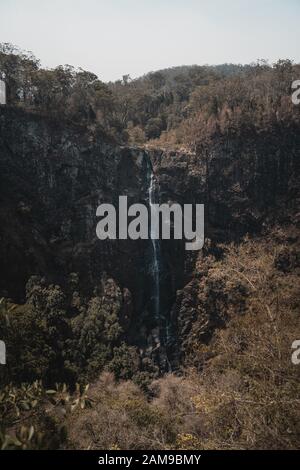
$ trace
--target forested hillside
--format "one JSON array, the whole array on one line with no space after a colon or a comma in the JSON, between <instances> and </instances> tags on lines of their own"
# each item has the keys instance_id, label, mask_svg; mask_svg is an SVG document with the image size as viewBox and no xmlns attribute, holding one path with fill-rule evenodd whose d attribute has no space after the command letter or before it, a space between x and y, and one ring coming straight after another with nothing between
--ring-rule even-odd
<instances>
[{"instance_id":1,"label":"forested hillside","mask_svg":"<svg viewBox=\"0 0 300 470\"><path fill-rule=\"evenodd\" d=\"M7 87L7 104L0 107L0 340L6 341L7 365L0 365L0 446L4 449L251 449L272 448L293 449L299 446L299 387L297 367L291 362L291 345L299 330L299 208L300 108L291 102L291 83L300 77L300 65L284 59L272 65L263 60L248 65L184 66L157 71L133 80L128 75L115 82L104 83L94 73L63 64L52 70L42 68L36 57L9 44L0 45L0 74ZM201 252L186 252L181 239L161 242L159 319L153 313L153 249L150 240L98 240L96 236L96 209L101 202L116 203L120 194L126 194L130 203L139 202L149 206L149 170L155 174L159 190L159 202L198 203L205 204L205 244Z\"/></svg>"},{"instance_id":2,"label":"forested hillside","mask_svg":"<svg viewBox=\"0 0 300 470\"><path fill-rule=\"evenodd\" d=\"M46 114L94 128L100 127L104 129L119 142L138 145L150 142L154 145L182 145L194 148L198 141L209 137L216 132L226 133L231 132L239 133L243 128L264 130L282 123L299 123L299 111L291 102L291 83L300 76L300 66L292 64L291 60L280 60L271 66L265 59L249 65L226 64L215 66L183 66L152 72L140 78L132 79L127 75L117 82L104 83L94 73L75 68L69 65L62 65L52 70L41 69L39 61L30 53L24 52L9 44L1 44L0 49L0 70L6 76L9 104L23 107L34 112Z\"/></svg>"}]
</instances>

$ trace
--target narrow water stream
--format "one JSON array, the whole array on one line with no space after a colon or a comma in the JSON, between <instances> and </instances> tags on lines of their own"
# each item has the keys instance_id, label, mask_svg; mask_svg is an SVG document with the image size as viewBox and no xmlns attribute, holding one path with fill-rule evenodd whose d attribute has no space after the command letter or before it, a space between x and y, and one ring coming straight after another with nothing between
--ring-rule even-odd
<instances>
[{"instance_id":1,"label":"narrow water stream","mask_svg":"<svg viewBox=\"0 0 300 470\"><path fill-rule=\"evenodd\" d=\"M163 265L160 241L159 237L160 235L159 224L155 227L151 222L149 235L151 240L152 254L150 273L152 278L151 299L152 297L153 312L158 330L159 350L159 359L162 368L166 371L171 371L171 367L167 353L167 344L169 340L169 330L170 328L169 321L166 314L166 307L162 304L164 303L162 297L163 292L161 292L163 275ZM148 166L148 190L149 206L151 213L150 221L160 219L154 215L158 211L159 197L159 184L150 163Z\"/></svg>"},{"instance_id":2,"label":"narrow water stream","mask_svg":"<svg viewBox=\"0 0 300 470\"><path fill-rule=\"evenodd\" d=\"M154 299L155 315L157 321L159 322L160 318L160 250L159 231L159 227L155 227L151 223L150 235L153 253L153 260L151 269L154 283L154 289L153 295ZM156 199L157 182L154 175L153 171L151 170L150 182L149 187L149 203L150 209L152 214L157 210L155 206L158 202Z\"/></svg>"}]
</instances>

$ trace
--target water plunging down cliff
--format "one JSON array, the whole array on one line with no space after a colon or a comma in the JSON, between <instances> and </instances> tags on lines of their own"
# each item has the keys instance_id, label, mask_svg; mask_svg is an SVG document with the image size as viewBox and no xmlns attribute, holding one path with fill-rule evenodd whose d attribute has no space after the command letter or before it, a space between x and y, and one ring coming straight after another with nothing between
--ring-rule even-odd
<instances>
[{"instance_id":1,"label":"water plunging down cliff","mask_svg":"<svg viewBox=\"0 0 300 470\"><path fill-rule=\"evenodd\" d=\"M167 270L162 258L160 235L159 227L155 226L151 222L150 225L149 235L151 243L151 256L149 264L151 279L151 284L149 287L151 298L151 303L153 312L155 328L152 331L152 335L155 342L157 351L156 355L160 364L162 370L170 371L171 367L167 352L169 339L170 324L169 316L171 305L164 305L161 298L161 292L167 288L166 279ZM159 195L159 183L154 173L150 159L147 159L147 173L149 208L151 212L151 221L158 220L160 219L153 216L158 213Z\"/></svg>"},{"instance_id":2,"label":"water plunging down cliff","mask_svg":"<svg viewBox=\"0 0 300 470\"><path fill-rule=\"evenodd\" d=\"M153 298L155 309L155 316L158 322L160 318L160 261L160 242L158 236L156 226L155 228L151 222L150 232L150 236L153 252L153 260L151 268L152 273L153 277ZM151 170L149 189L149 205L152 214L157 210L156 205L158 201L156 201L156 191L157 183L153 171Z\"/></svg>"},{"instance_id":3,"label":"water plunging down cliff","mask_svg":"<svg viewBox=\"0 0 300 470\"><path fill-rule=\"evenodd\" d=\"M118 195L127 195L129 205L139 201L152 207L156 203L204 203L206 216L205 235L213 241L232 241L248 232L252 233L261 229L262 223L284 221L287 213L299 205L298 189L300 134L292 129L248 135L217 138L205 148L199 148L196 153L120 147L99 132L92 132L72 124L31 114L23 110L3 107L0 111L0 240L0 296L9 297L20 303L25 301L26 284L32 275L43 276L46 284L60 285L65 293L69 318L75 318L96 292L101 297L108 284L110 303L115 305L122 332L121 340L137 347L141 355L141 360L151 358L160 363L162 371L169 369L162 357L169 357L174 368L173 358L180 350L178 335L188 335L191 323L189 319L199 315L198 300L190 280L197 286L199 281L194 275L194 259L197 254L186 252L181 240L157 240L154 236L149 240L98 240L95 232L97 207L103 202L117 205Z\"/></svg>"}]
</instances>

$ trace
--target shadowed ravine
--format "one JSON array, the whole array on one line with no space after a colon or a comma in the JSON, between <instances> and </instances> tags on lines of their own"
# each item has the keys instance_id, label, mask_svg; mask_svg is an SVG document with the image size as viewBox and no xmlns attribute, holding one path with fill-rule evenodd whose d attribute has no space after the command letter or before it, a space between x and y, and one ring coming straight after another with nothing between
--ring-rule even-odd
<instances>
[{"instance_id":1,"label":"shadowed ravine","mask_svg":"<svg viewBox=\"0 0 300 470\"><path fill-rule=\"evenodd\" d=\"M195 154L134 147L120 147L109 141L100 133L95 133L92 140L85 130L63 122L52 121L20 109L4 108L0 110L1 195L0 227L2 231L0 293L20 304L27 304L29 288L35 282L43 292L52 285L58 286L64 294L61 309L67 319L66 341L82 342L80 327L73 332L73 322L83 321L86 327L90 320L89 301L107 296L107 302L114 314L114 328L119 332L112 347L121 347L123 341L137 349L143 369L157 367L161 373L169 369L167 357L171 363L173 371L177 369L194 321L199 316L204 319L201 329L201 341L208 341L218 321L217 308L209 306L213 311L206 321L207 306L203 306L195 290L197 285L203 279L203 274L194 274L197 256L220 253L214 247L216 242L236 241L246 233L254 233L260 229L264 220L279 222L287 210L292 211L297 205L297 189L299 135L292 127L281 132L266 132L253 136L246 134L241 142L234 137L216 137L207 149L199 149ZM97 223L96 210L100 203L118 204L118 196L128 194L128 205L140 202L150 206L171 202L205 204L205 236L213 242L206 244L202 253L185 251L183 240L98 240L94 231ZM100 330L93 347L80 364L80 371L87 371L86 363L93 361L95 369L102 366L103 354L96 349L102 340ZM63 381L65 372L59 368L56 377ZM96 311L104 315L106 309L102 306ZM274 157L274 147L281 149Z\"/></svg>"}]
</instances>

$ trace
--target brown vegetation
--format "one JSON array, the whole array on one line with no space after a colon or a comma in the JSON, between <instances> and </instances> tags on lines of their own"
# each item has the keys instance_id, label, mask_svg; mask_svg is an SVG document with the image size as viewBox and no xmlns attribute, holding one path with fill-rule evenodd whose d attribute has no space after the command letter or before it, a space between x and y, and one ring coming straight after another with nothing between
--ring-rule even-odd
<instances>
[{"instance_id":1,"label":"brown vegetation","mask_svg":"<svg viewBox=\"0 0 300 470\"><path fill-rule=\"evenodd\" d=\"M147 396L131 382L115 383L112 376L106 374L90 389L94 407L71 416L67 426L70 430L69 445L82 448L107 448L212 449L275 449L297 448L299 444L299 423L300 411L298 367L291 362L291 346L299 331L299 233L292 229L286 231L277 228L272 234L258 240L246 239L239 247L225 246L226 255L222 261L211 261L207 278L224 282L224 289L231 293L236 292L237 286L244 285L245 307L243 313L228 309L227 327L216 330L209 345L201 343L201 337L192 331L186 361L188 367L182 377L168 375L152 383ZM197 332L197 318L193 329ZM282 270L283 256L286 261Z\"/></svg>"},{"instance_id":2,"label":"brown vegetation","mask_svg":"<svg viewBox=\"0 0 300 470\"><path fill-rule=\"evenodd\" d=\"M291 362L291 344L299 335L299 232L291 228L275 230L261 239L246 239L240 246L224 245L225 257L219 261L210 258L200 259L196 269L203 270L203 263L207 264L205 283L222 286L218 309L226 308L226 326L215 330L208 344L201 335L201 309L185 344L186 354L181 376L168 375L156 380L144 391L132 381L116 381L112 373L104 372L88 391L78 391L77 395L70 394L65 387L46 392L40 385L3 390L0 401L1 413L6 425L6 434L2 436L2 445L11 447L36 448L58 447L100 449L293 449L299 446L299 419L300 415L299 384L299 367ZM240 305L243 297L244 309L235 310L234 305ZM201 292L207 288L203 284L198 286ZM65 437L58 440L53 437L58 434ZM239 301L227 301L237 297Z\"/></svg>"}]
</instances>

